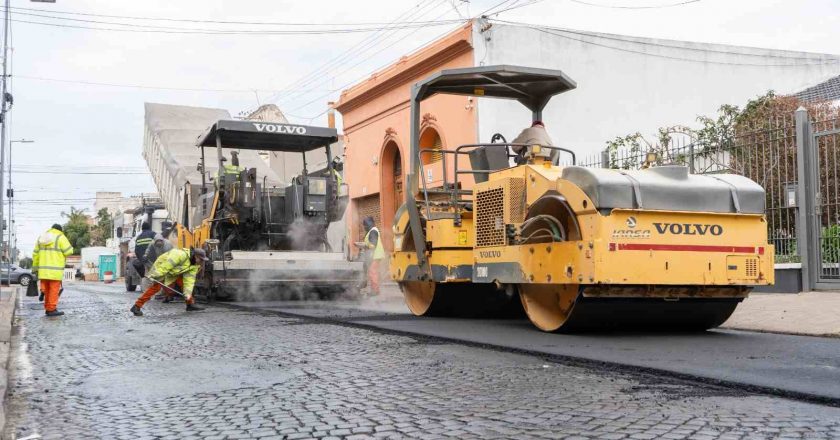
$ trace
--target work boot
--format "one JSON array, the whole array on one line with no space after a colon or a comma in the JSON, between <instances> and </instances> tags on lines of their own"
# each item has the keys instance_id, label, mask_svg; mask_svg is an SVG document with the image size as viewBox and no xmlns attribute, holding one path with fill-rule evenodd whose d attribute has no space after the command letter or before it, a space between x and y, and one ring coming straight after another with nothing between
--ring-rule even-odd
<instances>
[{"instance_id":1,"label":"work boot","mask_svg":"<svg viewBox=\"0 0 840 440\"><path fill-rule=\"evenodd\" d=\"M43 302L45 297L45 294L42 292L40 292L39 295L39 302Z\"/></svg>"},{"instance_id":2,"label":"work boot","mask_svg":"<svg viewBox=\"0 0 840 440\"><path fill-rule=\"evenodd\" d=\"M135 305L133 306L132 306L130 310L134 315L135 316L143 316L143 312L142 312L141 308Z\"/></svg>"},{"instance_id":3,"label":"work boot","mask_svg":"<svg viewBox=\"0 0 840 440\"><path fill-rule=\"evenodd\" d=\"M173 302L173 298L171 297L165 297L162 302L165 303L169 303Z\"/></svg>"},{"instance_id":4,"label":"work boot","mask_svg":"<svg viewBox=\"0 0 840 440\"><path fill-rule=\"evenodd\" d=\"M186 311L190 312L191 311L203 311L204 309L205 308L201 308L193 304L187 304L186 307Z\"/></svg>"},{"instance_id":5,"label":"work boot","mask_svg":"<svg viewBox=\"0 0 840 440\"><path fill-rule=\"evenodd\" d=\"M56 310L52 310L54 311L47 311L46 310L45 315L49 317L63 316L64 314L64 312Z\"/></svg>"}]
</instances>

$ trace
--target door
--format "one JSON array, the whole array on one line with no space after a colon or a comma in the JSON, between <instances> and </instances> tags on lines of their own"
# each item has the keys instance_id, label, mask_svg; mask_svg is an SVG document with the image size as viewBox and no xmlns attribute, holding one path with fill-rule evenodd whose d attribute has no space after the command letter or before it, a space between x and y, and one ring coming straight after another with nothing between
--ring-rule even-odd
<instances>
[{"instance_id":1,"label":"door","mask_svg":"<svg viewBox=\"0 0 840 440\"><path fill-rule=\"evenodd\" d=\"M405 199L404 194L404 187L403 189L404 178L402 170L402 165L401 156L398 149L394 157L393 171L394 191L394 206L396 210L403 204Z\"/></svg>"}]
</instances>

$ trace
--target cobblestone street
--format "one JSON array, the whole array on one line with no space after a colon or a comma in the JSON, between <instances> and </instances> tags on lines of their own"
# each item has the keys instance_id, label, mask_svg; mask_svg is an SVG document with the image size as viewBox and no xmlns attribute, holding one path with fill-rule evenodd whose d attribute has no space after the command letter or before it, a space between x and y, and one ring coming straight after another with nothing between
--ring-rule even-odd
<instances>
[{"instance_id":1,"label":"cobblestone street","mask_svg":"<svg viewBox=\"0 0 840 440\"><path fill-rule=\"evenodd\" d=\"M127 312L135 295L122 293L118 286L73 286L68 287L61 299L62 319L46 318L36 298L23 298L18 320L19 330L12 360L6 438L201 439L279 438L600 438L604 439L840 438L840 409L643 375L629 375L550 363L544 359L306 320L212 306L200 313L185 314L182 303L164 304L152 300L141 319Z\"/></svg>"}]
</instances>

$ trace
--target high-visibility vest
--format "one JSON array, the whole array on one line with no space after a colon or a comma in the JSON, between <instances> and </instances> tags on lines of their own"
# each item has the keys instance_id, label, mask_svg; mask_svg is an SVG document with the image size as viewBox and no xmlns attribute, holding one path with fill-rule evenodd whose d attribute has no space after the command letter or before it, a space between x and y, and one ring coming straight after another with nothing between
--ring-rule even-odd
<instances>
[{"instance_id":1,"label":"high-visibility vest","mask_svg":"<svg viewBox=\"0 0 840 440\"><path fill-rule=\"evenodd\" d=\"M364 243L368 249L374 249L373 255L373 259L384 259L386 254L382 245L382 237L377 227L372 227L367 233L364 238ZM377 242L375 246L370 242L370 236L372 231L376 231L378 236Z\"/></svg>"},{"instance_id":2,"label":"high-visibility vest","mask_svg":"<svg viewBox=\"0 0 840 440\"><path fill-rule=\"evenodd\" d=\"M153 265L151 271L147 276L166 285L171 285L181 276L183 285L183 293L187 298L191 297L199 269L199 265L190 263L190 249L173 249L159 256Z\"/></svg>"},{"instance_id":3,"label":"high-visibility vest","mask_svg":"<svg viewBox=\"0 0 840 440\"><path fill-rule=\"evenodd\" d=\"M337 183L337 192L340 192L340 187L341 187L343 183L343 179L341 175L337 170L333 169L332 172L336 179Z\"/></svg>"},{"instance_id":4,"label":"high-visibility vest","mask_svg":"<svg viewBox=\"0 0 840 440\"><path fill-rule=\"evenodd\" d=\"M32 272L36 272L39 279L44 280L63 280L66 257L72 254L73 249L69 241L61 231L51 228L41 235L36 241L33 252L32 265Z\"/></svg>"}]
</instances>

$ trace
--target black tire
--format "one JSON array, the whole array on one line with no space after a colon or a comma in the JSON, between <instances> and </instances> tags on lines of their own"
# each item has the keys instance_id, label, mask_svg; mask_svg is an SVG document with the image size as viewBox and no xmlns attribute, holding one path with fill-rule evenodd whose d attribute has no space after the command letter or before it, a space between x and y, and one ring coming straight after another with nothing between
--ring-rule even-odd
<instances>
[{"instance_id":1,"label":"black tire","mask_svg":"<svg viewBox=\"0 0 840 440\"><path fill-rule=\"evenodd\" d=\"M24 287L26 287L32 282L33 276L24 274L19 277L19 284Z\"/></svg>"}]
</instances>

